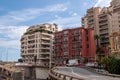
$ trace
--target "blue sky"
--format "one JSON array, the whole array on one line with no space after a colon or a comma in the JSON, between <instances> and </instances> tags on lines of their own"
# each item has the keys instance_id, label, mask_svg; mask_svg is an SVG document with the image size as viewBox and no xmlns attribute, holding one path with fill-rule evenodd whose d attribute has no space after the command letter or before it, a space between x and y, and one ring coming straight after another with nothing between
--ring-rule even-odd
<instances>
[{"instance_id":1,"label":"blue sky","mask_svg":"<svg viewBox=\"0 0 120 80\"><path fill-rule=\"evenodd\" d=\"M18 58L20 58L20 38L21 36L25 31L28 27L33 25L45 23L54 23L58 24L59 31L60 30L65 28L80 27L81 25L81 17L85 15L87 9L94 7L100 6L101 7L109 6L109 4L111 0L0 0L0 60L7 61L5 60L13 61L17 61Z\"/></svg>"}]
</instances>

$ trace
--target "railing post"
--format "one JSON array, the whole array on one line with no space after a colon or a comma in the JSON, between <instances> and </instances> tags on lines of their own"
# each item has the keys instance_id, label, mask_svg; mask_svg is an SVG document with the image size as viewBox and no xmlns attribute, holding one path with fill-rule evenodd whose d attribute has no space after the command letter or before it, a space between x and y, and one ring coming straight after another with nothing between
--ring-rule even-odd
<instances>
[{"instance_id":1,"label":"railing post","mask_svg":"<svg viewBox=\"0 0 120 80\"><path fill-rule=\"evenodd\" d=\"M59 77L60 79L61 75L60 73L58 77Z\"/></svg>"},{"instance_id":2,"label":"railing post","mask_svg":"<svg viewBox=\"0 0 120 80\"><path fill-rule=\"evenodd\" d=\"M55 73L55 76L57 76L57 73Z\"/></svg>"},{"instance_id":3,"label":"railing post","mask_svg":"<svg viewBox=\"0 0 120 80\"><path fill-rule=\"evenodd\" d=\"M66 75L64 75L63 80L66 80Z\"/></svg>"},{"instance_id":4,"label":"railing post","mask_svg":"<svg viewBox=\"0 0 120 80\"><path fill-rule=\"evenodd\" d=\"M70 77L70 80L74 79L72 78L74 77Z\"/></svg>"}]
</instances>

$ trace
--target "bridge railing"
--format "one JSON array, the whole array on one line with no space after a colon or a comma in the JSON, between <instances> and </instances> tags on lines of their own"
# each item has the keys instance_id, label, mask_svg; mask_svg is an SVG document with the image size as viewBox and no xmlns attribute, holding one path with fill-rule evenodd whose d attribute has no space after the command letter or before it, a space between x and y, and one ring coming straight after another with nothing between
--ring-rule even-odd
<instances>
[{"instance_id":1,"label":"bridge railing","mask_svg":"<svg viewBox=\"0 0 120 80\"><path fill-rule=\"evenodd\" d=\"M74 75L65 74L58 72L53 69L52 68L49 72L49 75L52 80L84 80L84 79L73 76Z\"/></svg>"}]
</instances>

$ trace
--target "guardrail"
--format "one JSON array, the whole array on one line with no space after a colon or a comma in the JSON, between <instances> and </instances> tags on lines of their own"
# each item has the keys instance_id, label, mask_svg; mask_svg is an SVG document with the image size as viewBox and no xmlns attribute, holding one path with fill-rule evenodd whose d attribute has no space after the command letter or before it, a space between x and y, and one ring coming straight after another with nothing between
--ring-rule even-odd
<instances>
[{"instance_id":1,"label":"guardrail","mask_svg":"<svg viewBox=\"0 0 120 80\"><path fill-rule=\"evenodd\" d=\"M67 75L56 71L53 69L52 68L49 72L49 74L50 80L83 80L85 79L81 79L71 75Z\"/></svg>"}]
</instances>

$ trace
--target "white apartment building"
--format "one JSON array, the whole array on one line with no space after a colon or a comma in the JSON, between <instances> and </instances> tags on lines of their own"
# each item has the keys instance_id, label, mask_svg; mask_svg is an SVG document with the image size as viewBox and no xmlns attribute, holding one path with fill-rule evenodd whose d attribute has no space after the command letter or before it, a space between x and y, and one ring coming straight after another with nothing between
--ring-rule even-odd
<instances>
[{"instance_id":1,"label":"white apartment building","mask_svg":"<svg viewBox=\"0 0 120 80\"><path fill-rule=\"evenodd\" d=\"M52 56L53 58L53 41L54 35L53 33L57 31L57 25L55 24L50 24L46 23L46 24L37 25L29 27L26 32L22 35L21 40L21 54L23 62L28 63L35 63L36 61L36 64L42 66L46 67L50 66L53 61Z\"/></svg>"}]
</instances>

